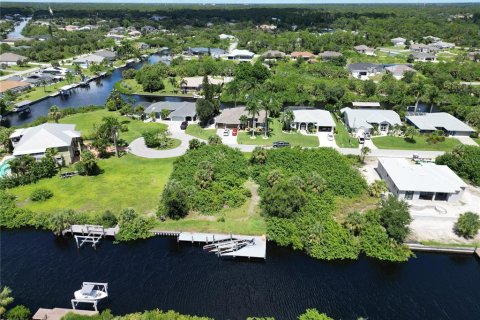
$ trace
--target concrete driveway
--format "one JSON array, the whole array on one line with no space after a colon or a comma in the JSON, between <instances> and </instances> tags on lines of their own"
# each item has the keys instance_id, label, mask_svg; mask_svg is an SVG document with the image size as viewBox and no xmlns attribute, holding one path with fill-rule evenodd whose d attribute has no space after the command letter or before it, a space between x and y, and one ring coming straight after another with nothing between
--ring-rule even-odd
<instances>
[{"instance_id":1,"label":"concrete driveway","mask_svg":"<svg viewBox=\"0 0 480 320\"><path fill-rule=\"evenodd\" d=\"M237 136L233 136L232 134L232 130L230 128L229 130L229 134L228 136L224 136L224 130L226 129L217 129L216 134L222 138L222 143L226 145L232 146L233 145L237 145Z\"/></svg>"},{"instance_id":2,"label":"concrete driveway","mask_svg":"<svg viewBox=\"0 0 480 320\"><path fill-rule=\"evenodd\" d=\"M453 138L455 138L461 142L461 143L465 145L469 145L478 146L478 145L473 139L468 136L453 136Z\"/></svg>"},{"instance_id":3,"label":"concrete driveway","mask_svg":"<svg viewBox=\"0 0 480 320\"><path fill-rule=\"evenodd\" d=\"M317 132L317 134L319 141L320 147L327 147L338 148L334 138L331 140L328 139L328 134L331 134L328 132Z\"/></svg>"},{"instance_id":4,"label":"concrete driveway","mask_svg":"<svg viewBox=\"0 0 480 320\"><path fill-rule=\"evenodd\" d=\"M371 149L369 150L376 150L378 149L374 144L372 140L373 139L365 139L364 145L362 145ZM361 149L361 146L360 147Z\"/></svg>"}]
</instances>

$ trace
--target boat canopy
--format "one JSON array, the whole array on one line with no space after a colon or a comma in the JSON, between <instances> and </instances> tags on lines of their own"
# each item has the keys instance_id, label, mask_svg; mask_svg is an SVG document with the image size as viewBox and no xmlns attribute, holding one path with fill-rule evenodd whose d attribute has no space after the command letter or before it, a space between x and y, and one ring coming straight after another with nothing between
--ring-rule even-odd
<instances>
[{"instance_id":1,"label":"boat canopy","mask_svg":"<svg viewBox=\"0 0 480 320\"><path fill-rule=\"evenodd\" d=\"M94 285L92 284L85 284L87 285L83 285L82 288L81 293L85 295L91 295L92 292L94 288Z\"/></svg>"}]
</instances>

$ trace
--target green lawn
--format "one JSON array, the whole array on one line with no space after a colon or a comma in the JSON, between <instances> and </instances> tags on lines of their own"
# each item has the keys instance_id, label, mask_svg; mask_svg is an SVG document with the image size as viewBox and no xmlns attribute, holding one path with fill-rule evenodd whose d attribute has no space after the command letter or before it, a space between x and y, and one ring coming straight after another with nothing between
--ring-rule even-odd
<instances>
[{"instance_id":1,"label":"green lawn","mask_svg":"<svg viewBox=\"0 0 480 320\"><path fill-rule=\"evenodd\" d=\"M473 138L473 139L480 147L480 137L478 138Z\"/></svg>"},{"instance_id":2,"label":"green lawn","mask_svg":"<svg viewBox=\"0 0 480 320\"><path fill-rule=\"evenodd\" d=\"M166 124L155 123L149 122L148 124L141 121L121 116L118 113L105 110L96 111L71 115L64 118L60 119L59 123L65 123L76 124L76 130L80 131L85 138L92 134L93 124L101 122L102 118L109 116L117 117L122 122L127 123L128 131L124 132L120 132L120 138L125 140L128 143L141 136L143 131L149 128L156 127L167 128Z\"/></svg>"},{"instance_id":3,"label":"green lawn","mask_svg":"<svg viewBox=\"0 0 480 320\"><path fill-rule=\"evenodd\" d=\"M164 79L163 82L165 87L163 90L150 92L143 91L142 85L138 84L135 79L125 79L118 81L115 85L115 89L116 89L125 94L140 94L144 95L165 96L178 96L189 97L193 96L189 93L184 95L178 88L174 88L168 79ZM177 77L178 84L181 80L181 78Z\"/></svg>"},{"instance_id":4,"label":"green lawn","mask_svg":"<svg viewBox=\"0 0 480 320\"><path fill-rule=\"evenodd\" d=\"M313 147L319 147L319 141L317 135L303 135L299 133L285 133L281 130L282 126L280 122L276 119L272 119L274 120L270 123L270 128L272 131L267 139L264 139L264 133L255 133L255 139L252 139L252 133L244 131L240 131L238 134L237 140L239 144L271 146L273 142L278 141L284 141L289 142L292 146Z\"/></svg>"},{"instance_id":5,"label":"green lawn","mask_svg":"<svg viewBox=\"0 0 480 320\"><path fill-rule=\"evenodd\" d=\"M34 68L35 67L37 67L34 65L28 64L24 66L15 65L9 66L8 65L8 70L17 71L22 71Z\"/></svg>"},{"instance_id":6,"label":"green lawn","mask_svg":"<svg viewBox=\"0 0 480 320\"><path fill-rule=\"evenodd\" d=\"M190 135L201 139L208 140L209 136L216 135L216 130L214 129L204 129L200 126L197 124L189 124L185 132Z\"/></svg>"},{"instance_id":7,"label":"green lawn","mask_svg":"<svg viewBox=\"0 0 480 320\"><path fill-rule=\"evenodd\" d=\"M415 142L410 142L401 137L386 136L382 137L376 137L372 138L374 144L380 149L390 149L413 150L440 151L450 151L455 147L462 144L459 140L452 138L446 138L444 142L439 142L435 144L428 144L426 141L426 136L418 135L420 136L415 136Z\"/></svg>"},{"instance_id":8,"label":"green lawn","mask_svg":"<svg viewBox=\"0 0 480 320\"><path fill-rule=\"evenodd\" d=\"M336 119L336 128L337 132L335 135L335 140L337 145L342 148L358 148L359 142L358 144L358 140L353 137L351 137L343 122L340 121Z\"/></svg>"},{"instance_id":9,"label":"green lawn","mask_svg":"<svg viewBox=\"0 0 480 320\"><path fill-rule=\"evenodd\" d=\"M57 91L62 87L69 84L66 80L62 81L61 81L54 84L45 86L45 88L42 86L37 87L33 87L29 92L26 92L17 96L15 100L17 102L19 102L25 100L29 100L33 101L50 95ZM81 79L77 75L73 81L74 82Z\"/></svg>"},{"instance_id":10,"label":"green lawn","mask_svg":"<svg viewBox=\"0 0 480 320\"><path fill-rule=\"evenodd\" d=\"M17 204L37 212L52 212L65 209L71 209L89 212L102 212L108 209L115 213L125 208L134 208L138 213L147 214L155 212L158 205L161 192L171 173L174 159L145 159L130 155L126 155L120 158L113 157L105 160L99 160L99 166L104 172L96 176L91 177L77 176L63 180L57 176L50 179L44 179L34 184L18 187L8 191L17 196ZM52 191L55 196L44 202L33 202L29 200L32 191L38 188L46 188Z\"/></svg>"}]
</instances>

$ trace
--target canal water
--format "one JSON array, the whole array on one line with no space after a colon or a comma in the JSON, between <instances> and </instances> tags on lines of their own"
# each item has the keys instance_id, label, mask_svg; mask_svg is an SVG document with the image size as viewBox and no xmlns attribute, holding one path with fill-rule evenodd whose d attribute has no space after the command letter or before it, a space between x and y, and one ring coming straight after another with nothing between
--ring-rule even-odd
<instances>
[{"instance_id":1,"label":"canal water","mask_svg":"<svg viewBox=\"0 0 480 320\"><path fill-rule=\"evenodd\" d=\"M110 308L116 315L158 308L164 310L172 309L182 313L214 317L218 319L244 319L248 316L273 316L277 319L294 319L308 308L316 308L337 319L355 319L359 318L399 320L430 319L447 319L478 320L480 316L480 262L472 256L422 253L407 263L399 264L385 263L363 257L356 261L340 262L328 262L311 259L303 253L269 243L266 261L252 261L237 259L219 259L215 255L204 252L199 245L179 245L174 238L155 237L147 240L118 244L104 239L96 250L86 246L78 250L73 239L57 239L49 232L20 230L16 231L1 230L1 284L12 288L16 303L25 305L34 310L40 307L69 307L73 292L79 289L82 281L108 282L110 297L99 305L102 309Z\"/></svg>"},{"instance_id":2,"label":"canal water","mask_svg":"<svg viewBox=\"0 0 480 320\"><path fill-rule=\"evenodd\" d=\"M56 105L60 108L87 106L88 105L104 105L108 96L113 89L116 82L122 79L122 72L125 68L114 69L112 74L91 82L89 86L85 87L79 87L75 88L70 96L63 96L59 95L55 97L49 97L30 106L31 112L22 114L16 113L12 113L7 116L5 123L9 126L19 126L27 124L42 116L46 116L51 106ZM151 97L133 96L134 101L181 101L186 98L174 97ZM149 63L165 62L159 55L151 55L148 60ZM142 66L142 62L128 66L133 68L138 69Z\"/></svg>"},{"instance_id":3,"label":"canal water","mask_svg":"<svg viewBox=\"0 0 480 320\"><path fill-rule=\"evenodd\" d=\"M15 25L14 29L12 31L7 34L7 38L17 39L21 39L25 38L22 34L22 32L25 27L32 18L30 17L28 18L22 20L22 21Z\"/></svg>"}]
</instances>

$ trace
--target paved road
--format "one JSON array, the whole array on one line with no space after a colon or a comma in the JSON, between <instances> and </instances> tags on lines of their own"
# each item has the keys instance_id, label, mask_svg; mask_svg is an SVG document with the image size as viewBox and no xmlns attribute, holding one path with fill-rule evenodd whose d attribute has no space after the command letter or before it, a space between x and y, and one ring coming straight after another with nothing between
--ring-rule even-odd
<instances>
[{"instance_id":1,"label":"paved road","mask_svg":"<svg viewBox=\"0 0 480 320\"><path fill-rule=\"evenodd\" d=\"M180 129L180 122L160 121L162 123L167 124L172 137L182 141L181 145L177 148L168 150L159 150L147 148L142 137L133 141L130 145L130 152L138 156L148 158L168 158L181 156L187 151L188 147L189 141L195 137L189 135ZM411 158L414 153L418 154L420 158L434 158L445 153L441 151L426 151L402 150L372 149L368 156L373 157L388 157ZM235 139L228 139L225 144L233 148L237 148L243 152L252 152L256 146L254 145L244 145L236 143ZM360 148L336 148L341 153L347 155L360 155Z\"/></svg>"}]
</instances>

